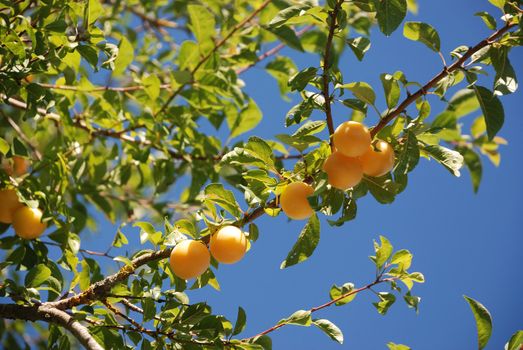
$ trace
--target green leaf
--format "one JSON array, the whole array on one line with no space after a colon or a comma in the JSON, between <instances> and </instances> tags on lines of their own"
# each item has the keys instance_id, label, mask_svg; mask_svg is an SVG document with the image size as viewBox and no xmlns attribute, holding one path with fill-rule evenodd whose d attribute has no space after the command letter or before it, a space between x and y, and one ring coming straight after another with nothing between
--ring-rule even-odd
<instances>
[{"instance_id":1,"label":"green leaf","mask_svg":"<svg viewBox=\"0 0 523 350\"><path fill-rule=\"evenodd\" d=\"M280 90L280 94L283 96L291 91L288 85L289 78L297 72L297 67L291 59L287 57L277 57L267 64L265 68L269 74L275 78L278 84Z\"/></svg>"},{"instance_id":2,"label":"green leaf","mask_svg":"<svg viewBox=\"0 0 523 350\"><path fill-rule=\"evenodd\" d=\"M474 89L481 108L484 115L485 121L487 128L487 133L489 140L492 140L496 135L503 125L505 116L503 106L498 98L488 89L484 87L478 85L474 85Z\"/></svg>"},{"instance_id":3,"label":"green leaf","mask_svg":"<svg viewBox=\"0 0 523 350\"><path fill-rule=\"evenodd\" d=\"M480 158L478 154L474 150L464 147L457 150L463 155L465 164L469 170L473 186L474 193L477 193L478 191L482 176L482 163Z\"/></svg>"},{"instance_id":4,"label":"green leaf","mask_svg":"<svg viewBox=\"0 0 523 350\"><path fill-rule=\"evenodd\" d=\"M156 232L155 228L154 227L151 223L147 222L137 222L133 224L133 227L139 227L140 229L140 240L141 244L143 244L153 236Z\"/></svg>"},{"instance_id":5,"label":"green leaf","mask_svg":"<svg viewBox=\"0 0 523 350\"><path fill-rule=\"evenodd\" d=\"M350 48L356 56L360 62L361 61L362 61L366 52L370 49L371 45L371 43L369 39L365 37L358 37L356 38L350 38L346 40L346 41Z\"/></svg>"},{"instance_id":6,"label":"green leaf","mask_svg":"<svg viewBox=\"0 0 523 350\"><path fill-rule=\"evenodd\" d=\"M246 314L243 308L239 306L238 311L238 313L235 325L233 330L232 335L236 335L241 333L245 328L246 324Z\"/></svg>"},{"instance_id":7,"label":"green leaf","mask_svg":"<svg viewBox=\"0 0 523 350\"><path fill-rule=\"evenodd\" d=\"M326 122L324 121L308 121L308 122L302 125L296 132L292 134L292 137L299 138L306 136L312 135L321 132L326 126Z\"/></svg>"},{"instance_id":8,"label":"green leaf","mask_svg":"<svg viewBox=\"0 0 523 350\"><path fill-rule=\"evenodd\" d=\"M381 74L380 77L384 89L387 105L390 109L394 107L398 104L401 92L400 87L398 82L393 75L389 74Z\"/></svg>"},{"instance_id":9,"label":"green leaf","mask_svg":"<svg viewBox=\"0 0 523 350\"><path fill-rule=\"evenodd\" d=\"M344 295L351 293L354 289L354 284L350 283L346 283L340 287L336 285L333 285L330 290L329 295L332 301L342 297ZM345 305L355 299L357 293L353 293L353 294L347 296L337 301L335 304L337 306Z\"/></svg>"},{"instance_id":10,"label":"green leaf","mask_svg":"<svg viewBox=\"0 0 523 350\"><path fill-rule=\"evenodd\" d=\"M398 154L395 168L394 173L404 175L408 173L414 169L417 165L419 161L420 153L418 145L418 141L414 133L410 131L406 131L403 144L403 147L400 154Z\"/></svg>"},{"instance_id":11,"label":"green leaf","mask_svg":"<svg viewBox=\"0 0 523 350\"><path fill-rule=\"evenodd\" d=\"M296 5L294 6L287 7L282 10L269 22L269 26L275 28L280 26L284 24L290 19L294 17L299 16L302 11L305 11L311 7L308 5Z\"/></svg>"},{"instance_id":12,"label":"green leaf","mask_svg":"<svg viewBox=\"0 0 523 350\"><path fill-rule=\"evenodd\" d=\"M480 108L480 106L474 90L472 89L461 89L455 93L449 101L447 108L447 110L452 112L456 118L460 118L469 114L475 111Z\"/></svg>"},{"instance_id":13,"label":"green leaf","mask_svg":"<svg viewBox=\"0 0 523 350\"><path fill-rule=\"evenodd\" d=\"M505 347L505 350L520 350L523 345L523 330L520 330L515 333L514 333Z\"/></svg>"},{"instance_id":14,"label":"green leaf","mask_svg":"<svg viewBox=\"0 0 523 350\"><path fill-rule=\"evenodd\" d=\"M96 50L93 47L85 45L78 45L76 49L85 60L96 70L96 68L98 61L98 54Z\"/></svg>"},{"instance_id":15,"label":"green leaf","mask_svg":"<svg viewBox=\"0 0 523 350\"><path fill-rule=\"evenodd\" d=\"M289 267L302 262L306 260L311 256L315 249L319 241L320 237L320 223L316 214L313 214L304 228L301 232L299 236L297 241L289 253L285 261L283 261L280 267L281 269Z\"/></svg>"},{"instance_id":16,"label":"green leaf","mask_svg":"<svg viewBox=\"0 0 523 350\"><path fill-rule=\"evenodd\" d=\"M406 22L404 26L404 30L403 35L407 38L414 41L418 41L424 44L432 50L436 52L440 52L440 38L438 33L433 27L428 24L421 22Z\"/></svg>"},{"instance_id":17,"label":"green leaf","mask_svg":"<svg viewBox=\"0 0 523 350\"><path fill-rule=\"evenodd\" d=\"M385 315L390 307L393 305L396 300L396 297L391 293L384 292L380 292L378 295L380 301L373 304L381 315Z\"/></svg>"},{"instance_id":18,"label":"green leaf","mask_svg":"<svg viewBox=\"0 0 523 350\"><path fill-rule=\"evenodd\" d=\"M367 110L366 104L360 100L358 99L345 99L341 101L344 105L354 110L359 111L365 114L366 114Z\"/></svg>"},{"instance_id":19,"label":"green leaf","mask_svg":"<svg viewBox=\"0 0 523 350\"><path fill-rule=\"evenodd\" d=\"M291 78L288 83L291 88L292 91L297 90L301 92L314 77L315 79L318 69L314 67L309 67L299 72L292 77Z\"/></svg>"},{"instance_id":20,"label":"green leaf","mask_svg":"<svg viewBox=\"0 0 523 350\"><path fill-rule=\"evenodd\" d=\"M413 255L407 250L402 249L394 253L391 259L391 264L397 264L398 266L398 270L401 271L405 271L409 269L411 265Z\"/></svg>"},{"instance_id":21,"label":"green leaf","mask_svg":"<svg viewBox=\"0 0 523 350\"><path fill-rule=\"evenodd\" d=\"M47 281L51 275L51 270L44 264L38 264L29 270L25 278L25 287L38 287Z\"/></svg>"},{"instance_id":22,"label":"green leaf","mask_svg":"<svg viewBox=\"0 0 523 350\"><path fill-rule=\"evenodd\" d=\"M277 324L286 324L304 326L310 326L312 322L311 316L311 312L307 310L299 310L295 312L292 315L285 319L280 320Z\"/></svg>"},{"instance_id":23,"label":"green leaf","mask_svg":"<svg viewBox=\"0 0 523 350\"><path fill-rule=\"evenodd\" d=\"M381 245L378 245L377 242L374 242L375 251L376 255L376 259L375 262L378 269L381 269L385 263L390 257L392 253L393 249L393 248L390 242L386 237L380 235L380 239Z\"/></svg>"},{"instance_id":24,"label":"green leaf","mask_svg":"<svg viewBox=\"0 0 523 350\"><path fill-rule=\"evenodd\" d=\"M349 84L339 85L338 88L349 89L357 98L364 102L369 104L374 105L376 97L375 92L369 84L365 82L354 82Z\"/></svg>"},{"instance_id":25,"label":"green leaf","mask_svg":"<svg viewBox=\"0 0 523 350\"><path fill-rule=\"evenodd\" d=\"M148 95L152 101L154 101L159 97L160 93L160 86L161 82L159 78L154 74L152 74L142 79L142 82L145 88L144 90Z\"/></svg>"},{"instance_id":26,"label":"green leaf","mask_svg":"<svg viewBox=\"0 0 523 350\"><path fill-rule=\"evenodd\" d=\"M504 6L505 6L506 0L488 0L490 3L499 8L503 10Z\"/></svg>"},{"instance_id":27,"label":"green leaf","mask_svg":"<svg viewBox=\"0 0 523 350\"><path fill-rule=\"evenodd\" d=\"M326 319L314 319L312 323L320 329L325 333L332 339L340 344L343 344L344 337L342 331L335 324L330 321Z\"/></svg>"},{"instance_id":28,"label":"green leaf","mask_svg":"<svg viewBox=\"0 0 523 350\"><path fill-rule=\"evenodd\" d=\"M103 7L100 1L98 0L88 0L88 21L87 21L89 25L93 24L100 16L104 11Z\"/></svg>"},{"instance_id":29,"label":"green leaf","mask_svg":"<svg viewBox=\"0 0 523 350\"><path fill-rule=\"evenodd\" d=\"M125 72L128 66L133 62L134 58L134 49L132 45L128 39L124 36L121 40L118 47L119 48L118 55L115 60L113 74L115 75L119 75Z\"/></svg>"},{"instance_id":30,"label":"green leaf","mask_svg":"<svg viewBox=\"0 0 523 350\"><path fill-rule=\"evenodd\" d=\"M398 27L401 23L405 17L407 13L407 4L406 0L380 0L377 9L377 15L376 15L380 30L387 36L391 35Z\"/></svg>"},{"instance_id":31,"label":"green leaf","mask_svg":"<svg viewBox=\"0 0 523 350\"><path fill-rule=\"evenodd\" d=\"M429 155L441 164L451 172L454 176L458 177L461 175L459 171L463 165L464 161L463 156L459 152L451 150L442 146L436 145L425 145L423 148Z\"/></svg>"},{"instance_id":32,"label":"green leaf","mask_svg":"<svg viewBox=\"0 0 523 350\"><path fill-rule=\"evenodd\" d=\"M398 185L392 181L390 175L386 175L378 178L366 176L364 176L364 183L368 188L371 193L377 201L383 204L387 204L391 203L395 200L395 196L398 190Z\"/></svg>"},{"instance_id":33,"label":"green leaf","mask_svg":"<svg viewBox=\"0 0 523 350\"><path fill-rule=\"evenodd\" d=\"M214 16L206 7L199 5L195 5L191 4L187 6L187 10L189 14L190 22L190 27L195 37L199 44L205 48L204 51L213 47L213 41L212 39L215 31L215 21Z\"/></svg>"},{"instance_id":34,"label":"green leaf","mask_svg":"<svg viewBox=\"0 0 523 350\"><path fill-rule=\"evenodd\" d=\"M487 344L490 338L492 331L492 318L489 312L484 305L473 299L469 297L464 295L465 300L469 303L476 322L478 338L478 349L480 350L484 348Z\"/></svg>"},{"instance_id":35,"label":"green leaf","mask_svg":"<svg viewBox=\"0 0 523 350\"><path fill-rule=\"evenodd\" d=\"M493 16L492 16L487 12L484 11L480 12L474 13L476 14L474 15L480 17L487 26L488 28L492 30L496 30L497 26L496 22Z\"/></svg>"},{"instance_id":36,"label":"green leaf","mask_svg":"<svg viewBox=\"0 0 523 350\"><path fill-rule=\"evenodd\" d=\"M277 36L279 40L289 47L297 50L303 52L304 50L299 38L296 34L294 30L289 27L284 25L276 28L268 27L267 28L270 32Z\"/></svg>"},{"instance_id":37,"label":"green leaf","mask_svg":"<svg viewBox=\"0 0 523 350\"><path fill-rule=\"evenodd\" d=\"M118 256L113 258L114 262L115 261L121 262L128 266L133 266L133 264L131 260L123 256Z\"/></svg>"},{"instance_id":38,"label":"green leaf","mask_svg":"<svg viewBox=\"0 0 523 350\"><path fill-rule=\"evenodd\" d=\"M242 215L242 211L237 202L232 191L224 189L223 185L218 183L208 184L204 191L205 197L205 201L208 201L218 205L233 215L238 218Z\"/></svg>"},{"instance_id":39,"label":"green leaf","mask_svg":"<svg viewBox=\"0 0 523 350\"><path fill-rule=\"evenodd\" d=\"M229 120L229 116L227 119L231 132L229 139L231 139L244 133L251 130L257 126L262 119L262 114L258 106L253 99L249 99L248 105L237 115L235 120Z\"/></svg>"},{"instance_id":40,"label":"green leaf","mask_svg":"<svg viewBox=\"0 0 523 350\"><path fill-rule=\"evenodd\" d=\"M387 346L389 349L390 350L411 350L411 348L405 345L401 344L396 344L392 342L389 342L387 345Z\"/></svg>"},{"instance_id":41,"label":"green leaf","mask_svg":"<svg viewBox=\"0 0 523 350\"><path fill-rule=\"evenodd\" d=\"M518 83L514 69L511 64L508 57L509 48L505 46L497 48L493 46L489 51L490 56L492 64L496 72L494 87L494 93L497 95L505 95L510 94L516 91L518 87Z\"/></svg>"},{"instance_id":42,"label":"green leaf","mask_svg":"<svg viewBox=\"0 0 523 350\"><path fill-rule=\"evenodd\" d=\"M263 161L267 165L270 167L274 167L273 153L272 148L262 139L258 137L254 136L250 137L246 145L245 144L245 149L249 150L252 154Z\"/></svg>"},{"instance_id":43,"label":"green leaf","mask_svg":"<svg viewBox=\"0 0 523 350\"><path fill-rule=\"evenodd\" d=\"M0 153L4 154L4 156L8 152L10 148L9 143L2 138L0 136Z\"/></svg>"}]
</instances>

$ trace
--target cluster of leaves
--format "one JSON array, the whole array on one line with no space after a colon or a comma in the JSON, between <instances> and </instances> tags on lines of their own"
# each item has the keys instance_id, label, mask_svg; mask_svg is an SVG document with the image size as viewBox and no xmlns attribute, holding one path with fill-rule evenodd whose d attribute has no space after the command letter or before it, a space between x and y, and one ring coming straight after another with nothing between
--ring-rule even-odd
<instances>
[{"instance_id":1,"label":"cluster of leaves","mask_svg":"<svg viewBox=\"0 0 523 350\"><path fill-rule=\"evenodd\" d=\"M113 257L110 250L94 254L81 248L81 235L96 227L92 209L102 212L113 222L124 222L116 234L111 249L119 249L128 244L125 223L146 216L156 223L167 217L163 233L148 221L138 222L141 243L164 251L186 236L204 241L221 225L231 223L248 227L250 242L255 242L260 231L252 219L264 213L274 216L279 214L277 198L286 184L293 181L307 181L315 187L310 202L315 211L282 264L283 269L311 257L320 239L320 215L327 215L329 225L340 226L356 217L358 199L370 193L381 204L391 203L407 186L409 173L418 165L420 156L434 159L458 177L463 163L470 169L475 191L481 182L481 153L498 165L498 146L506 142L497 135L505 119L499 96L514 92L518 83L508 57L511 48L522 44L519 3L502 0L491 1L505 13L500 27L489 13L478 14L488 27L501 33L469 57L467 47L460 46L451 53L455 63L467 58L467 64L447 67L440 79L428 86L407 79L403 72L380 75L386 105L381 113L376 92L366 81L345 81L338 63L347 47L362 61L370 47L370 29L375 24L387 36L400 27L408 11L416 11L415 0L362 0L349 2L330 0L321 6L315 1L166 1L39 1L0 1L0 128L0 157L9 159L15 155L31 159L31 173L14 179L0 170L1 185L15 186L21 200L38 202L52 228L46 239L28 242L10 234L0 238L0 248L7 253L0 269L7 278L0 286L0 294L22 304L36 305L74 292L81 293L105 278L99 259L113 258L121 269L133 268L133 260L150 252L146 249ZM268 336L239 343L229 338L243 331L246 316L241 307L235 326L203 303L189 305L186 282L173 275L165 260L147 262L133 277L111 288L111 297L74 309L75 318L88 324L96 338L108 347L125 348L127 338L144 349L170 347L187 349L229 345L240 348L271 348ZM378 178L366 177L361 184L345 193L329 187L320 166L331 151L325 131L331 103L349 108L352 120L363 121L371 114L379 121L395 120L389 125L375 126L377 136L393 145L398 158L392 174ZM260 55L261 49L278 41L295 50L320 55L320 65L301 69L288 57L278 55L265 64L266 71L275 78L283 99L296 92L303 98L285 115L285 125L296 131L275 135L274 141L254 136L245 141L238 138L256 127L263 117L258 105L244 90L240 74L269 56ZM402 295L408 305L417 309L419 298L409 294L413 283L424 281L421 274L407 272L412 255L403 249L393 254L390 243L384 237L376 248L377 281L386 278L393 291L402 292L396 281L402 281L409 290ZM403 28L404 37L421 42L439 54L441 41L436 30L424 22L406 22ZM311 320L310 311L282 320L279 325L301 323L315 324L339 342L338 328L325 320ZM12 334L22 334L20 322L0 323L6 348L19 348L18 341ZM71 342L60 327L52 324L49 330L49 348L68 348ZM430 89L448 105L444 111L430 120L431 106L427 94ZM219 290L215 274L209 268L189 289L200 288L208 284ZM396 299L392 292L381 292L375 306L383 315ZM492 88L479 85L478 79L491 66L495 74ZM352 284L331 288L332 300L351 292ZM462 131L461 118L474 113L478 114L470 127L470 135ZM130 314L143 320L123 326L115 317ZM184 189L174 205L168 195L177 184ZM447 100L446 91L462 82L468 84ZM415 109L403 104L421 86L421 94L413 100ZM127 305L125 301L140 301L141 307ZM112 305L122 303L127 309L121 312ZM247 210L236 199L242 194ZM58 248L56 260L49 250ZM322 112L320 121L314 112Z\"/></svg>"}]
</instances>

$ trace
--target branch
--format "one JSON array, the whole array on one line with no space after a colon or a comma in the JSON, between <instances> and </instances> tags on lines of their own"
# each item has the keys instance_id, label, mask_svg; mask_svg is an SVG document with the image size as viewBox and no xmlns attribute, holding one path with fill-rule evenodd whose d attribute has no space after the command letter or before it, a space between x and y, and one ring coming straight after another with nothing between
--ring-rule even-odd
<instances>
[{"instance_id":1,"label":"branch","mask_svg":"<svg viewBox=\"0 0 523 350\"><path fill-rule=\"evenodd\" d=\"M254 66L261 61L267 58L276 54L280 51L287 46L285 43L280 42L278 45L262 54L258 56L256 60L252 63L245 67L240 68L235 71L237 75L241 74L248 70ZM310 30L315 27L313 25L309 25L296 32L295 33L297 37L301 37L304 33Z\"/></svg>"},{"instance_id":2,"label":"branch","mask_svg":"<svg viewBox=\"0 0 523 350\"><path fill-rule=\"evenodd\" d=\"M356 289L350 291L330 301L318 306L310 308L308 311L311 313L321 310L330 306L352 295L357 294L361 292L366 290L370 290L374 286L386 282L391 282L397 278L386 278L384 279L379 279L363 287ZM248 341L252 339L255 339L272 332L289 324L288 322L282 322L284 323L279 323L255 335L248 338L243 339L242 341Z\"/></svg>"},{"instance_id":3,"label":"branch","mask_svg":"<svg viewBox=\"0 0 523 350\"><path fill-rule=\"evenodd\" d=\"M108 294L114 285L126 279L136 271L141 266L154 261L168 258L172 248L167 248L165 249L144 254L132 260L131 265L127 265L123 267L116 273L105 278L100 281L93 284L86 290L77 295L66 298L58 301L48 302L44 303L44 305L62 310L71 308L83 304L89 304L94 301L103 300Z\"/></svg>"},{"instance_id":4,"label":"branch","mask_svg":"<svg viewBox=\"0 0 523 350\"><path fill-rule=\"evenodd\" d=\"M329 75L332 43L334 36L334 32L337 27L337 15L342 5L343 1L338 1L332 11L329 11L329 17L330 21L329 26L329 31L326 43L326 45L323 57L323 62L322 71L323 69L322 78L323 86L322 90L322 94L325 100L325 111L327 124L330 136L334 135L334 128L332 116L331 105L331 99L329 89ZM332 148L332 139L330 142Z\"/></svg>"},{"instance_id":5,"label":"branch","mask_svg":"<svg viewBox=\"0 0 523 350\"><path fill-rule=\"evenodd\" d=\"M220 41L216 43L214 48L201 59L194 68L190 72L192 76L198 71L209 58L216 53L218 49L226 43L229 38L248 23L266 7L272 0L265 0L255 11L243 20L234 26L232 30L224 37ZM175 98L185 87L189 83L184 83L175 91L169 96L167 100L156 114L157 115L164 113L169 105Z\"/></svg>"},{"instance_id":6,"label":"branch","mask_svg":"<svg viewBox=\"0 0 523 350\"><path fill-rule=\"evenodd\" d=\"M42 160L42 156L40 152L23 131L16 123L13 119L0 110L0 115L1 113L2 117L6 119L11 126L19 136L31 149L33 153L36 157L38 160Z\"/></svg>"},{"instance_id":7,"label":"branch","mask_svg":"<svg viewBox=\"0 0 523 350\"><path fill-rule=\"evenodd\" d=\"M57 309L44 304L39 305L29 306L14 304L0 304L0 318L15 319L29 321L44 321L50 323L55 323L69 330L87 350L103 350L103 347L99 345L89 332L88 329L75 320L68 314L63 311Z\"/></svg>"},{"instance_id":8,"label":"branch","mask_svg":"<svg viewBox=\"0 0 523 350\"><path fill-rule=\"evenodd\" d=\"M80 248L79 251L90 255L104 257L112 259L115 257L111 255L106 252L102 252L94 251L86 249ZM40 241L41 244L53 246L62 247L63 245L59 243L46 241Z\"/></svg>"},{"instance_id":9,"label":"branch","mask_svg":"<svg viewBox=\"0 0 523 350\"><path fill-rule=\"evenodd\" d=\"M514 23L507 22L506 25L495 32L487 38L483 40L473 47L468 49L468 50L463 56L448 67L444 67L442 71L434 77L427 83L413 94L409 95L398 107L390 112L380 120L376 126L371 131L371 136L373 137L389 123L405 111L408 106L414 102L420 97L428 93L429 90L433 88L436 84L456 70L461 69L466 61L474 54L485 47L491 45L502 35L517 25Z\"/></svg>"},{"instance_id":10,"label":"branch","mask_svg":"<svg viewBox=\"0 0 523 350\"><path fill-rule=\"evenodd\" d=\"M99 92L106 91L125 92L129 92L133 91L144 90L146 86L140 85L129 86L121 87L101 86L97 86L90 89L87 89L72 85L63 85L43 83L36 83L41 87L49 89L62 90L74 91L87 92ZM163 84L159 85L159 89L165 89L169 90L171 86L170 84Z\"/></svg>"}]
</instances>

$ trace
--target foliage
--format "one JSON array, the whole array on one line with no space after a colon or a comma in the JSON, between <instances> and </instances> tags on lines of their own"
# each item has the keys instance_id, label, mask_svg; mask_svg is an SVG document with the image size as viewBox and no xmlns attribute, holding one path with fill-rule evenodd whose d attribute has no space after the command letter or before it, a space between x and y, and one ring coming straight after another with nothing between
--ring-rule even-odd
<instances>
[{"instance_id":1,"label":"foliage","mask_svg":"<svg viewBox=\"0 0 523 350\"><path fill-rule=\"evenodd\" d=\"M521 44L521 12L519 1L489 0L498 8L496 14L476 13L493 33L473 47L461 46L451 52L453 62L427 83L411 82L402 71L381 74L382 91L363 81L345 80L340 69L340 58L347 48L361 61L371 46L370 30L374 25L387 36L400 29L408 11L416 12L415 0L304 1L290 0L134 1L0 0L0 153L5 171L16 155L30 161L32 170L20 177L0 170L1 187L15 188L21 202L42 209L48 229L44 238L28 241L10 233L8 225L1 224L0 247L4 254L0 295L10 304L0 304L0 336L6 349L24 348L24 321L49 321L48 327L36 322L35 330L45 335L38 347L56 349L76 347L78 342L93 350L91 340L105 348L178 349L271 349L270 333L286 325L316 326L337 342L343 342L343 332L328 319L313 319L311 314L328 306L350 303L358 293L378 285L390 287L377 293L376 310L385 315L398 296L417 311L420 298L411 294L412 284L425 282L422 273L409 271L413 254L406 250L395 250L385 237L374 243L376 278L358 288L351 283L331 287L328 303L295 313L255 336L239 339L248 318L241 306L235 323L214 313L207 303L189 303L190 290L210 286L219 290L218 274L211 268L189 284L172 273L168 260L171 248L186 237L208 243L211 235L224 225L236 225L247 231L251 246L263 231L253 222L262 215L280 216L278 198L286 184L300 180L312 185L315 193L307 199L316 213L309 219L281 267L286 269L311 257L320 239L321 222L337 227L357 217L357 201L368 194L381 204L392 203L408 184L408 175L426 158L435 160L457 177L464 164L471 173L475 192L481 181L483 155L496 165L500 162L499 146L507 143L498 135L505 118L501 97L516 92L518 82L509 59L510 49ZM379 117L370 134L390 143L396 154L396 166L390 174L376 178L368 176L357 186L344 192L329 186L321 166L331 152L329 138L333 133L331 104L343 105L357 122ZM290 130L266 140L251 134L264 119L258 102L245 92L241 74L257 64L275 79L283 99L296 92L302 99L281 119ZM82 237L95 228L98 212L120 225L108 250L93 251L82 249ZM442 39L435 28L424 22L404 22L402 32L407 39L418 41L439 54ZM284 47L318 56L318 66L301 67L279 51ZM130 223L140 229L141 250L130 252L125 226ZM482 305L467 298L481 324L480 349L488 339ZM429 92L447 103L439 114L432 111ZM480 113L469 130L462 130L461 119L473 113ZM119 270L110 276L104 268L102 261L113 259ZM169 196L175 185L184 189L175 204ZM517 332L507 346L516 349L522 337ZM493 71L493 82L479 77L486 71ZM446 94L449 87L462 87L452 97ZM50 310L58 315L51 320L41 316ZM407 345L388 344L389 349L408 349ZM57 251L58 259L50 259L50 250ZM387 106L377 106L382 94Z\"/></svg>"}]
</instances>

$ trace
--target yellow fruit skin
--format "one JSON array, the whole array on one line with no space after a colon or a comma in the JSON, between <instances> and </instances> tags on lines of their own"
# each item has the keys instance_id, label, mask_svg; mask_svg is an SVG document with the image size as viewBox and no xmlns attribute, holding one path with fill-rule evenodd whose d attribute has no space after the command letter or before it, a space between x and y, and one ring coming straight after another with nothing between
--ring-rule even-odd
<instances>
[{"instance_id":1,"label":"yellow fruit skin","mask_svg":"<svg viewBox=\"0 0 523 350\"><path fill-rule=\"evenodd\" d=\"M296 220L301 220L309 218L314 212L307 199L308 196L312 195L314 191L311 186L303 182L295 182L286 186L280 196L280 204L283 211L289 218Z\"/></svg>"},{"instance_id":2,"label":"yellow fruit skin","mask_svg":"<svg viewBox=\"0 0 523 350\"><path fill-rule=\"evenodd\" d=\"M170 259L170 266L175 275L183 279L191 279L199 276L207 270L210 264L210 254L206 246L201 241L185 240L178 243L171 252Z\"/></svg>"},{"instance_id":3,"label":"yellow fruit skin","mask_svg":"<svg viewBox=\"0 0 523 350\"><path fill-rule=\"evenodd\" d=\"M246 253L248 241L244 233L238 227L229 225L221 228L211 236L209 248L212 255L218 262L225 264L232 264L241 260Z\"/></svg>"},{"instance_id":4,"label":"yellow fruit skin","mask_svg":"<svg viewBox=\"0 0 523 350\"><path fill-rule=\"evenodd\" d=\"M384 141L379 140L375 143L375 147L373 145L369 146L369 150L360 157L364 174L375 177L383 176L384 175L391 171L394 166L395 158L395 154L393 149L391 145ZM375 151L375 148L376 148L380 151Z\"/></svg>"},{"instance_id":5,"label":"yellow fruit skin","mask_svg":"<svg viewBox=\"0 0 523 350\"><path fill-rule=\"evenodd\" d=\"M0 191L0 222L10 224L13 220L13 215L15 211L24 206L19 201L18 197L15 191L11 189L4 189Z\"/></svg>"},{"instance_id":6,"label":"yellow fruit skin","mask_svg":"<svg viewBox=\"0 0 523 350\"><path fill-rule=\"evenodd\" d=\"M23 206L15 211L13 215L13 227L17 235L22 238L29 240L34 239L40 236L45 230L47 226L46 224L41 222L42 214L41 210L37 208L34 209L29 207Z\"/></svg>"},{"instance_id":7,"label":"yellow fruit skin","mask_svg":"<svg viewBox=\"0 0 523 350\"><path fill-rule=\"evenodd\" d=\"M371 138L370 133L364 125L360 123L352 121L342 123L338 126L333 135L333 143L336 149L344 155L348 157L357 157L366 152L371 143Z\"/></svg>"},{"instance_id":8,"label":"yellow fruit skin","mask_svg":"<svg viewBox=\"0 0 523 350\"><path fill-rule=\"evenodd\" d=\"M347 157L343 154L337 151L329 155L323 166L323 170L327 173L329 185L344 191L359 184L363 176L363 172L360 160L357 158Z\"/></svg>"}]
</instances>

